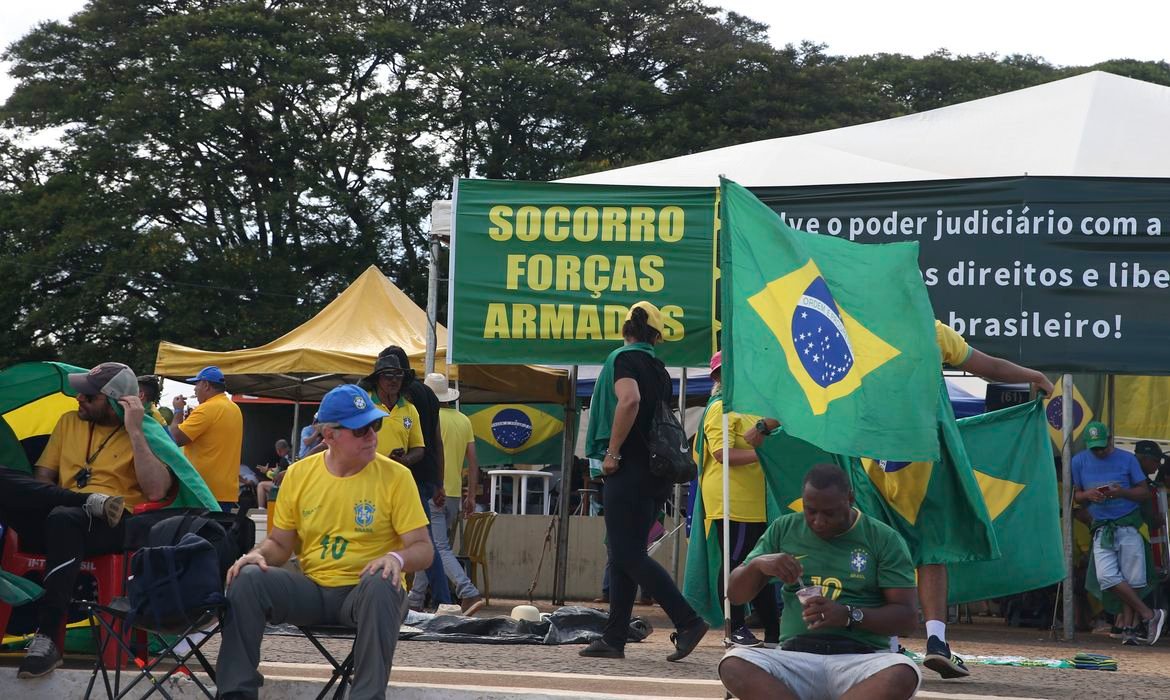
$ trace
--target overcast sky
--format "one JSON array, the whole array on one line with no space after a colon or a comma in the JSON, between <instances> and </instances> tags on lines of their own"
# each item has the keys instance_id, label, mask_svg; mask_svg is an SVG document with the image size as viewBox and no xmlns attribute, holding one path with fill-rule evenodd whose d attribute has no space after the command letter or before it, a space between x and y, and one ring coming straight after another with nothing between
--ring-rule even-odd
<instances>
[{"instance_id":1,"label":"overcast sky","mask_svg":"<svg viewBox=\"0 0 1170 700\"><path fill-rule=\"evenodd\" d=\"M953 54L995 53L1001 55L1020 53L1043 57L1055 65L1088 65L1109 59L1166 60L1169 53L1167 35L1170 24L1170 3L1154 0L1115 0L1089 3L1082 0L983 0L979 2L951 2L936 0L837 0L833 2L786 2L779 0L707 0L711 3L769 24L771 41L778 46L807 39L827 45L831 54L851 55L885 52L922 56L944 47ZM42 20L65 19L84 5L84 0L3 0L0 9L0 44L7 46ZM13 87L5 66L0 80L0 100L6 99Z\"/></svg>"}]
</instances>

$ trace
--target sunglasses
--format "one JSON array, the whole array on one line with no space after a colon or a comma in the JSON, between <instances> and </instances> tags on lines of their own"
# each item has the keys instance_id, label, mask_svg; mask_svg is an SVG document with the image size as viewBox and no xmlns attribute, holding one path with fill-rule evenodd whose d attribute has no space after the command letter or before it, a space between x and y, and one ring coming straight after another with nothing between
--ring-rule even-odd
<instances>
[{"instance_id":1,"label":"sunglasses","mask_svg":"<svg viewBox=\"0 0 1170 700\"><path fill-rule=\"evenodd\" d=\"M95 394L81 393L77 396L84 399L87 403L91 403L96 401L103 395L99 394Z\"/></svg>"},{"instance_id":2,"label":"sunglasses","mask_svg":"<svg viewBox=\"0 0 1170 700\"><path fill-rule=\"evenodd\" d=\"M349 429L353 436L359 438L363 438L372 431L376 433L382 428L383 419L379 418L373 422L362 427L354 429Z\"/></svg>"},{"instance_id":3,"label":"sunglasses","mask_svg":"<svg viewBox=\"0 0 1170 700\"><path fill-rule=\"evenodd\" d=\"M384 378L399 379L403 378L405 373L404 370L398 369L392 370L385 370L378 375L378 379Z\"/></svg>"}]
</instances>

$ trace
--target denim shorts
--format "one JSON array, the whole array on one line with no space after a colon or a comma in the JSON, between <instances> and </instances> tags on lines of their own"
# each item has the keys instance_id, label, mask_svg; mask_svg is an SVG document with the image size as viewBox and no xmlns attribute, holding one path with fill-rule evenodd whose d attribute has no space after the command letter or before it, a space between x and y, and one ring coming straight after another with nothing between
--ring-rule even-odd
<instances>
[{"instance_id":1,"label":"denim shorts","mask_svg":"<svg viewBox=\"0 0 1170 700\"><path fill-rule=\"evenodd\" d=\"M1145 542L1138 530L1132 527L1124 526L1115 528L1112 548L1105 548L1101 546L1100 540L1103 530L1099 530L1094 534L1093 551L1096 574L1101 590L1106 590L1126 581L1135 590L1146 586Z\"/></svg>"}]
</instances>

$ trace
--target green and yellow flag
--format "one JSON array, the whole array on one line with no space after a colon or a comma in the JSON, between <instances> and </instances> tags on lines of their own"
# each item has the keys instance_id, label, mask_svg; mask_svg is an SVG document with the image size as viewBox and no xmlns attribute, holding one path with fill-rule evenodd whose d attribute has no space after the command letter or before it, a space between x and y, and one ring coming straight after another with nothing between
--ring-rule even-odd
<instances>
[{"instance_id":1,"label":"green and yellow flag","mask_svg":"<svg viewBox=\"0 0 1170 700\"><path fill-rule=\"evenodd\" d=\"M936 412L935 427L942 449L942 456L936 461L904 461L869 458L841 458L840 462L850 473L858 506L863 512L887 523L901 534L907 543L915 564L944 564L995 559L1001 554L987 508L943 383L941 383L934 404Z\"/></svg>"},{"instance_id":2,"label":"green and yellow flag","mask_svg":"<svg viewBox=\"0 0 1170 700\"><path fill-rule=\"evenodd\" d=\"M788 433L827 451L847 455L870 455L880 459L934 461L940 457L935 411L941 376L931 305L917 265L917 243L866 245L792 229L747 190L724 178L722 187L721 286L722 300L724 397L728 410L780 418Z\"/></svg>"},{"instance_id":3,"label":"green and yellow flag","mask_svg":"<svg viewBox=\"0 0 1170 700\"><path fill-rule=\"evenodd\" d=\"M557 404L464 404L460 409L471 421L475 438L477 460L482 465L509 464L536 464L557 463L561 462L564 427L564 407Z\"/></svg>"},{"instance_id":4,"label":"green and yellow flag","mask_svg":"<svg viewBox=\"0 0 1170 700\"><path fill-rule=\"evenodd\" d=\"M960 420L958 426L998 540L1003 546L1002 558L992 561L955 563L948 566L949 582L948 598L951 603L962 603L1005 596L1050 585L1064 579L1063 544L1060 527L1059 494L1053 455L1048 436L1044 407L1039 399L1025 404Z\"/></svg>"}]
</instances>

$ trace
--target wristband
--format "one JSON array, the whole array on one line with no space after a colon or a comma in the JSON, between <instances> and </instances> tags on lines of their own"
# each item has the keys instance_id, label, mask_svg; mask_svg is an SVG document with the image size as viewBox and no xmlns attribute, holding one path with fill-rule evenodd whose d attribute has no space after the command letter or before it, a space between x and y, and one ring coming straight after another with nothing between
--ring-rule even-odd
<instances>
[{"instance_id":1,"label":"wristband","mask_svg":"<svg viewBox=\"0 0 1170 700\"><path fill-rule=\"evenodd\" d=\"M616 454L609 451L607 447L604 452L604 457L612 457L615 461L620 462L622 458L620 454Z\"/></svg>"},{"instance_id":2,"label":"wristband","mask_svg":"<svg viewBox=\"0 0 1170 700\"><path fill-rule=\"evenodd\" d=\"M401 570L404 570L405 566L404 558L401 555L394 551L389 551L388 555L393 557L399 562Z\"/></svg>"},{"instance_id":3,"label":"wristband","mask_svg":"<svg viewBox=\"0 0 1170 700\"><path fill-rule=\"evenodd\" d=\"M773 432L767 428L767 425L763 419L761 419L756 422L755 427L757 431L761 434L765 436L770 436Z\"/></svg>"}]
</instances>

